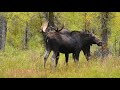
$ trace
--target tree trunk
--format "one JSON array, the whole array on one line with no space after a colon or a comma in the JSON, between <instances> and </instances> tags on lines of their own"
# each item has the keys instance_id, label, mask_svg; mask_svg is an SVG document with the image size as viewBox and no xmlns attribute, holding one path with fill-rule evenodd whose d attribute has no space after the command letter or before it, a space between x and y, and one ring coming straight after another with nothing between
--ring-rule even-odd
<instances>
[{"instance_id":1,"label":"tree trunk","mask_svg":"<svg viewBox=\"0 0 120 90\"><path fill-rule=\"evenodd\" d=\"M117 48L116 50L117 40L115 36L114 48L115 54L116 56L117 52Z\"/></svg>"},{"instance_id":2,"label":"tree trunk","mask_svg":"<svg viewBox=\"0 0 120 90\"><path fill-rule=\"evenodd\" d=\"M110 19L110 13L108 12L101 12L100 14L101 28L101 38L102 36L103 47L96 51L96 52L100 54L101 57L102 55L102 59L103 58L109 55L110 52L108 46L108 36L110 32L110 28L108 27Z\"/></svg>"},{"instance_id":3,"label":"tree trunk","mask_svg":"<svg viewBox=\"0 0 120 90\"><path fill-rule=\"evenodd\" d=\"M29 28L28 23L26 23L26 27L24 35L24 38L23 49L28 49L28 36Z\"/></svg>"},{"instance_id":4,"label":"tree trunk","mask_svg":"<svg viewBox=\"0 0 120 90\"><path fill-rule=\"evenodd\" d=\"M84 18L85 21L84 24L85 22L84 27L84 31L90 31L89 25L90 27L90 22L87 17L87 13L85 12L84 16L85 20Z\"/></svg>"},{"instance_id":5,"label":"tree trunk","mask_svg":"<svg viewBox=\"0 0 120 90\"><path fill-rule=\"evenodd\" d=\"M45 20L49 22L49 16L48 12L43 12L43 17L44 15Z\"/></svg>"},{"instance_id":6,"label":"tree trunk","mask_svg":"<svg viewBox=\"0 0 120 90\"><path fill-rule=\"evenodd\" d=\"M101 15L101 22L102 36L102 41L106 44L108 44L108 33L109 29L108 26L108 22L110 18L109 17L109 12L102 12Z\"/></svg>"},{"instance_id":7,"label":"tree trunk","mask_svg":"<svg viewBox=\"0 0 120 90\"><path fill-rule=\"evenodd\" d=\"M120 55L120 40L119 42L119 57Z\"/></svg>"},{"instance_id":8,"label":"tree trunk","mask_svg":"<svg viewBox=\"0 0 120 90\"><path fill-rule=\"evenodd\" d=\"M53 12L49 12L49 24L54 27L54 13Z\"/></svg>"},{"instance_id":9,"label":"tree trunk","mask_svg":"<svg viewBox=\"0 0 120 90\"><path fill-rule=\"evenodd\" d=\"M49 22L49 26L54 26L52 27L56 26L54 24L54 13L52 12L43 12L45 19L45 20Z\"/></svg>"},{"instance_id":10,"label":"tree trunk","mask_svg":"<svg viewBox=\"0 0 120 90\"><path fill-rule=\"evenodd\" d=\"M108 45L108 34L109 30L108 25L110 19L110 15L109 12L102 12L101 15L101 25L102 35L101 33L103 44L104 42L104 46L105 46L103 51L102 54L104 54L106 52L108 52L109 49L107 45ZM107 55L109 54L106 54L106 56ZM105 55L101 55L104 56L105 56Z\"/></svg>"},{"instance_id":11,"label":"tree trunk","mask_svg":"<svg viewBox=\"0 0 120 90\"><path fill-rule=\"evenodd\" d=\"M85 32L87 28L85 27L87 27L86 23L86 19L87 13L84 14L85 20L84 24L85 23L84 28Z\"/></svg>"},{"instance_id":12,"label":"tree trunk","mask_svg":"<svg viewBox=\"0 0 120 90\"><path fill-rule=\"evenodd\" d=\"M6 37L7 27L7 23L6 19L2 16L0 16L0 50L4 50L5 49Z\"/></svg>"}]
</instances>

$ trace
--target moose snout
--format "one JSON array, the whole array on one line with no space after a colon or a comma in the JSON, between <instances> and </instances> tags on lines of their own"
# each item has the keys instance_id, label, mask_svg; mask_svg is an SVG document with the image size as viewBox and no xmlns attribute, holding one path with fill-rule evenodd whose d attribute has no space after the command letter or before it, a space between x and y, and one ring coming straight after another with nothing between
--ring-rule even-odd
<instances>
[{"instance_id":1,"label":"moose snout","mask_svg":"<svg viewBox=\"0 0 120 90\"><path fill-rule=\"evenodd\" d=\"M98 44L98 46L102 46L103 44L101 40Z\"/></svg>"}]
</instances>

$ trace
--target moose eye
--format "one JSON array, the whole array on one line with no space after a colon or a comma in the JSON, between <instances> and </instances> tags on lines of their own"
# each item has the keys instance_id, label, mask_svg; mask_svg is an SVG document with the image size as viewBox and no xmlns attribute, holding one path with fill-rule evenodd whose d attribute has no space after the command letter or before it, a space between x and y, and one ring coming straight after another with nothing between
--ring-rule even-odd
<instances>
[{"instance_id":1,"label":"moose eye","mask_svg":"<svg viewBox=\"0 0 120 90\"><path fill-rule=\"evenodd\" d=\"M86 34L86 36L90 36L90 34Z\"/></svg>"},{"instance_id":2,"label":"moose eye","mask_svg":"<svg viewBox=\"0 0 120 90\"><path fill-rule=\"evenodd\" d=\"M91 37L94 39L95 39L95 37Z\"/></svg>"}]
</instances>

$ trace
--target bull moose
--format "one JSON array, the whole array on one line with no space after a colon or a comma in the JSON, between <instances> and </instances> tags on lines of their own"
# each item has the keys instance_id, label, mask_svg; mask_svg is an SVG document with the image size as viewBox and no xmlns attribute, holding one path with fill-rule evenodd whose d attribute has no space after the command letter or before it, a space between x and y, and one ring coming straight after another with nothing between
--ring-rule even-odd
<instances>
[{"instance_id":1,"label":"bull moose","mask_svg":"<svg viewBox=\"0 0 120 90\"><path fill-rule=\"evenodd\" d=\"M75 62L78 62L79 60L79 54L81 50L82 50L87 60L89 60L91 55L90 54L90 46L93 44L97 44L98 46L102 46L102 42L93 34L89 32L81 31L70 31L66 29L63 28L63 27L59 30L58 28L56 29L52 27L48 27L48 23L46 24L44 24L42 28L44 34L46 49L44 57L44 68L46 63L48 57L49 57L50 52L53 51L53 54L51 60L52 58L52 64L56 66L57 66L59 57L59 53L63 53L65 54L66 62L67 63L68 63L69 53L72 53L73 54L73 58Z\"/></svg>"}]
</instances>

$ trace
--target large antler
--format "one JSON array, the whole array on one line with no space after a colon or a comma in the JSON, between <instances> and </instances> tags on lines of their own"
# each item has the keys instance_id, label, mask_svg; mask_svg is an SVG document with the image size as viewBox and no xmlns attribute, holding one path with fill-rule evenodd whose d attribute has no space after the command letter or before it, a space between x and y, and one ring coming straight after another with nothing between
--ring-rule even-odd
<instances>
[{"instance_id":1,"label":"large antler","mask_svg":"<svg viewBox=\"0 0 120 90\"><path fill-rule=\"evenodd\" d=\"M54 31L59 32L64 28L64 24L61 28L62 29L58 29L58 26L57 29L55 27L51 26L50 27L50 28L56 30Z\"/></svg>"},{"instance_id":2,"label":"large antler","mask_svg":"<svg viewBox=\"0 0 120 90\"><path fill-rule=\"evenodd\" d=\"M64 28L64 25L62 25L61 29L57 30L60 31Z\"/></svg>"},{"instance_id":3,"label":"large antler","mask_svg":"<svg viewBox=\"0 0 120 90\"><path fill-rule=\"evenodd\" d=\"M46 32L46 30L48 26L48 22L44 22L41 27L42 31L45 32Z\"/></svg>"}]
</instances>

